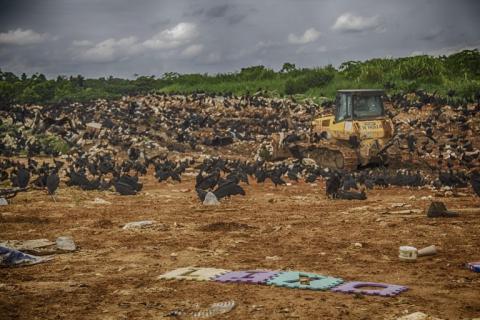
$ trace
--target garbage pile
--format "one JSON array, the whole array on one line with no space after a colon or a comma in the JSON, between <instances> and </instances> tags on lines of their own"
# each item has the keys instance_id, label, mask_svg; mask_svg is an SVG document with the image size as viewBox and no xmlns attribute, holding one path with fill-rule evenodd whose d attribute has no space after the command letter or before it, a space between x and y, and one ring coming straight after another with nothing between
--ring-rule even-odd
<instances>
[{"instance_id":1,"label":"garbage pile","mask_svg":"<svg viewBox=\"0 0 480 320\"><path fill-rule=\"evenodd\" d=\"M239 183L248 183L248 175L259 183L270 180L277 186L302 179L313 184L319 177L332 180L331 189L327 194L333 198L352 199L366 199L365 190L392 185L407 187L470 187L480 194L480 106L475 104L445 105L445 101L423 92L416 92L408 95L396 95L388 98L385 104L387 113L396 125L391 148L400 151L402 168L371 168L356 172L333 172L317 166L307 159L271 163L254 157L260 146L270 140L271 134L282 132L308 136L311 122L315 117L332 111L332 103L326 103L321 106L311 102L299 102L290 99L270 98L257 95L246 96L193 94L189 95L154 94L143 96L124 97L117 101L96 100L90 103L69 103L53 105L16 105L6 111L0 111L0 155L8 158L0 161L0 184L11 184L12 188L0 190L0 196L7 199L32 187L46 189L53 198L61 180L72 186L87 190L114 190L122 195L137 195L142 189L141 176L146 174L149 167L153 167L155 178L160 182L171 180L179 184L186 169L198 169L197 183L213 174L217 178L214 185L195 186L201 202L210 191L217 198L244 193ZM213 158L222 160L235 168L236 175L225 174L221 179L212 167L206 170L204 160ZM29 157L49 155L55 158L55 163L39 163ZM24 153L28 156L28 163L10 159Z\"/></svg>"}]
</instances>

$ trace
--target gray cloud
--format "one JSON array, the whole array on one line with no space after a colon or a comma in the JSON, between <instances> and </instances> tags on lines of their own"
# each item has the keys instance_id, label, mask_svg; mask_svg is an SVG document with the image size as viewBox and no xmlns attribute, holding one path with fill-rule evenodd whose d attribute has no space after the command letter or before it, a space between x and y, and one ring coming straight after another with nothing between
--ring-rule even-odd
<instances>
[{"instance_id":1,"label":"gray cloud","mask_svg":"<svg viewBox=\"0 0 480 320\"><path fill-rule=\"evenodd\" d=\"M230 72L247 66L261 64L278 69L287 61L303 67L331 64L337 65L344 61L390 56L407 56L415 52L436 53L480 46L480 22L477 15L480 10L480 2L471 0L450 1L446 0L365 0L361 1L347 0L262 0L202 0L141 0L133 2L126 0L44 0L40 1L18 0L14 1L0 0L0 69L21 73L41 72L49 76L60 74L83 74L94 77L112 75L132 78L133 74L160 75L168 71L185 72Z\"/></svg>"},{"instance_id":2,"label":"gray cloud","mask_svg":"<svg viewBox=\"0 0 480 320\"><path fill-rule=\"evenodd\" d=\"M230 7L230 5L225 3L225 4L218 5L214 6L207 10L205 14L207 18L217 18L224 17L229 9Z\"/></svg>"},{"instance_id":3,"label":"gray cloud","mask_svg":"<svg viewBox=\"0 0 480 320\"><path fill-rule=\"evenodd\" d=\"M45 33L39 33L29 29L25 30L19 28L14 30L10 30L6 32L0 33L0 44L7 45L25 45L42 43L49 40L53 39L49 34Z\"/></svg>"}]
</instances>

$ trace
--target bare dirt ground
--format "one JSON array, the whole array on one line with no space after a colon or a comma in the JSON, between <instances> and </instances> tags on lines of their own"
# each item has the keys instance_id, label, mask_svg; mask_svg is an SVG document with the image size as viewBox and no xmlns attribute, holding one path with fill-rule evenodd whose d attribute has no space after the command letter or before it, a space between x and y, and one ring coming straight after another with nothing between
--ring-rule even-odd
<instances>
[{"instance_id":1,"label":"bare dirt ground","mask_svg":"<svg viewBox=\"0 0 480 320\"><path fill-rule=\"evenodd\" d=\"M217 317L223 319L391 319L404 314L419 311L445 319L466 319L480 316L480 277L464 267L465 262L480 260L480 212L464 210L458 218L428 219L423 212L429 201L419 199L423 196L435 195L434 191L393 188L369 191L367 201L331 201L326 198L322 181L315 186L303 183L275 188L271 183L246 186L246 197L236 196L217 207L205 207L200 204L193 190L193 177L179 184L157 183L150 173L143 181L145 185L141 195L123 197L110 192L83 191L60 186L56 204L42 191L33 191L18 195L10 206L0 207L0 240L17 239L55 238L62 235L72 235L80 249L74 253L57 255L54 260L43 264L18 268L0 269L0 319L158 319L175 309L189 311L217 302L234 299L238 306L228 314ZM243 284L226 284L211 282L168 281L156 279L164 272L187 266L202 266L237 270L263 268L307 271L354 280L384 282L409 286L410 290L392 298L361 296ZM437 256L419 258L416 263L398 262L398 246L411 245L421 248L432 244L440 247ZM466 188L462 197L439 198L451 209L480 208L480 199ZM121 226L129 221L152 219L164 225L153 229L122 230ZM408 214L395 212L406 208L391 208L392 204L403 202L423 211ZM93 204L95 198L104 199L112 204ZM362 248L353 245L362 242Z\"/></svg>"}]
</instances>

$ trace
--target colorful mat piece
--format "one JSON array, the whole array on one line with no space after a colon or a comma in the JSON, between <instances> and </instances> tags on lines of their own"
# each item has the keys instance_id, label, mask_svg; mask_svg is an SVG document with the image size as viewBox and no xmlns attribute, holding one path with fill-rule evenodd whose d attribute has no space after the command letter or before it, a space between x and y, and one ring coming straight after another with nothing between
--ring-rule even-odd
<instances>
[{"instance_id":1,"label":"colorful mat piece","mask_svg":"<svg viewBox=\"0 0 480 320\"><path fill-rule=\"evenodd\" d=\"M339 285L345 281L339 278L335 278L313 273L300 272L296 271L288 271L286 272L281 272L275 276L271 279L267 281L267 284L270 285L282 287L302 289L317 290L327 290L331 288Z\"/></svg>"},{"instance_id":2,"label":"colorful mat piece","mask_svg":"<svg viewBox=\"0 0 480 320\"><path fill-rule=\"evenodd\" d=\"M242 283L259 284L275 286L298 289L315 290L329 290L333 292L349 293L369 295L375 295L387 297L393 297L409 289L404 286L382 283L354 281L344 283L343 279L318 274L298 271L248 270L233 271L224 269L197 267L185 267L176 269L161 275L157 278L162 279L193 280L196 281L215 281L225 283Z\"/></svg>"},{"instance_id":3,"label":"colorful mat piece","mask_svg":"<svg viewBox=\"0 0 480 320\"><path fill-rule=\"evenodd\" d=\"M184 280L205 281L209 281L216 277L229 272L232 270L212 268L194 267L183 267L185 268L180 268L166 273L159 276L159 279L171 279Z\"/></svg>"},{"instance_id":4,"label":"colorful mat piece","mask_svg":"<svg viewBox=\"0 0 480 320\"><path fill-rule=\"evenodd\" d=\"M332 288L331 291L335 292L348 293L352 293L368 295L377 295L381 296L390 297L395 296L408 289L408 288L404 286L383 283L367 282L354 281L350 282L347 282L339 286ZM380 289L362 289L362 287L377 287Z\"/></svg>"},{"instance_id":5,"label":"colorful mat piece","mask_svg":"<svg viewBox=\"0 0 480 320\"><path fill-rule=\"evenodd\" d=\"M225 283L229 282L240 283L265 284L270 279L279 273L278 271L262 270L249 270L247 271L234 271L220 275L212 280Z\"/></svg>"}]
</instances>

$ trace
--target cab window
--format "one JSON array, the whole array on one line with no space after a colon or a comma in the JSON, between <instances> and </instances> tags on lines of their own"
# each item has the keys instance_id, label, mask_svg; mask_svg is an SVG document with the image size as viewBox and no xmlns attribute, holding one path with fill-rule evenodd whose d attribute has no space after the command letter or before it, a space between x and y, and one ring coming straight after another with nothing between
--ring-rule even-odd
<instances>
[{"instance_id":1,"label":"cab window","mask_svg":"<svg viewBox=\"0 0 480 320\"><path fill-rule=\"evenodd\" d=\"M354 96L354 106L353 115L355 119L369 118L374 117L378 117L383 115L383 105L382 100L380 96Z\"/></svg>"},{"instance_id":2,"label":"cab window","mask_svg":"<svg viewBox=\"0 0 480 320\"><path fill-rule=\"evenodd\" d=\"M336 122L340 122L351 118L352 112L352 96L348 94L340 94L337 98L337 104L335 120Z\"/></svg>"}]
</instances>

